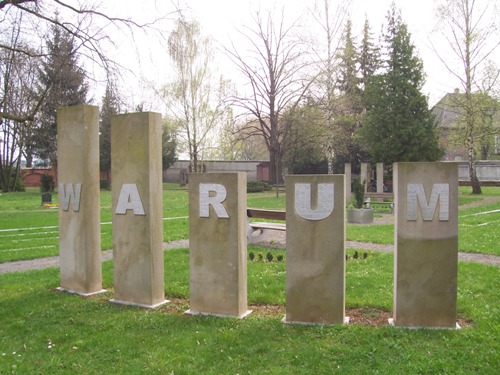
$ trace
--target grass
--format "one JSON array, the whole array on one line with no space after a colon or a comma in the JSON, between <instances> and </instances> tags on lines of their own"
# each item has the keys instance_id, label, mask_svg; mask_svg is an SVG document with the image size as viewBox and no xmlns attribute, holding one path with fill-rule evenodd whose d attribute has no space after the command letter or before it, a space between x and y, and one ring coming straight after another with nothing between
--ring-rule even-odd
<instances>
[{"instance_id":1,"label":"grass","mask_svg":"<svg viewBox=\"0 0 500 375\"><path fill-rule=\"evenodd\" d=\"M58 255L58 214L56 209L45 209L40 207L41 198L39 189L32 188L23 193L0 194L0 262L37 258ZM500 220L500 206L500 202L469 209L459 208L459 251L500 255L500 236L496 228ZM188 238L188 188L180 188L174 184L164 184L163 197L163 234L164 242ZM348 240L386 244L393 244L394 225L373 225L367 226L347 225L346 236ZM101 191L101 249L108 249L112 248L111 201L111 191ZM273 209L285 209L286 196L282 191L278 199L274 191L268 192L247 194L248 206L253 207ZM484 198L470 194L469 187L460 187L459 206ZM484 187L483 196L500 196L500 187ZM57 202L57 191L53 196L53 201Z\"/></svg>"},{"instance_id":2,"label":"grass","mask_svg":"<svg viewBox=\"0 0 500 375\"><path fill-rule=\"evenodd\" d=\"M459 262L458 303L459 317L471 321L468 326L458 331L396 329L385 325L375 327L359 324L343 326L292 326L281 323L285 287L284 262L248 262L248 301L256 311L244 320L186 316L181 313L189 307L189 265L187 248L165 252L165 293L174 303L153 311L115 305L107 302L113 295L111 262L105 262L103 268L104 286L109 292L94 297L84 298L54 291L59 279L58 268L0 275L0 373L77 373L95 374L99 373L234 374L289 374L432 373L455 374L478 373L491 374L500 372L500 310L499 267ZM391 254L369 252L367 259L349 260L346 264L346 307L390 311L392 306L392 272L393 258ZM263 304L278 308L277 312L263 314ZM249 251L266 253L269 249L251 247Z\"/></svg>"}]
</instances>

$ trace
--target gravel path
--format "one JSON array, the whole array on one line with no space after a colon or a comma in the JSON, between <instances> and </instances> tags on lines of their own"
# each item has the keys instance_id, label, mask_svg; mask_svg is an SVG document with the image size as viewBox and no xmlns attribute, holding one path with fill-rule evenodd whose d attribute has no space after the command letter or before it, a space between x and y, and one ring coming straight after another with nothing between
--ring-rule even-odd
<instances>
[{"instance_id":1,"label":"gravel path","mask_svg":"<svg viewBox=\"0 0 500 375\"><path fill-rule=\"evenodd\" d=\"M20 261L0 263L0 274L41 269L59 266L59 256ZM470 262L474 262L496 266L500 266L500 256L459 252L459 260ZM362 242L352 241L346 241L346 247L355 249L388 252L393 252L393 245L388 245ZM286 237L285 232L280 231L272 232L272 241L262 244L271 247L286 247ZM500 196L488 196L478 200L461 206L461 208L470 208L486 204L500 202ZM164 250L187 247L189 247L189 240L180 240L167 243L164 243ZM384 214L375 218L374 225L390 224L394 224L394 215L390 214ZM107 250L102 253L102 261L112 259L112 250Z\"/></svg>"},{"instance_id":2,"label":"gravel path","mask_svg":"<svg viewBox=\"0 0 500 375\"><path fill-rule=\"evenodd\" d=\"M59 267L59 256L54 257L40 258L36 259L10 262L0 263L0 274L42 269L50 267ZM477 254L459 252L459 260L479 263L491 265L500 266L500 256L493 255ZM346 241L346 247L349 248L362 250L388 252L393 252L393 245L380 244L352 241ZM284 232L278 231L273 233L273 240L262 244L265 246L282 248L286 246L286 241ZM189 240L180 240L163 244L164 250L189 247ZM102 260L104 261L112 259L112 250L107 250L102 252Z\"/></svg>"}]
</instances>

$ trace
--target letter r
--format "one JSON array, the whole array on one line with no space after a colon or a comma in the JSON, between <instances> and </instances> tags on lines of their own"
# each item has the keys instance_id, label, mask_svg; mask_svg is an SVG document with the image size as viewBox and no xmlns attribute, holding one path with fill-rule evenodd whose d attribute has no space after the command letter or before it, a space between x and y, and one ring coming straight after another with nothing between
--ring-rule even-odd
<instances>
[{"instance_id":1,"label":"letter r","mask_svg":"<svg viewBox=\"0 0 500 375\"><path fill-rule=\"evenodd\" d=\"M219 218L229 218L227 212L222 203L226 199L227 193L226 189L223 185L219 184L206 183L202 183L199 187L199 203L200 217L209 217L209 207L211 204Z\"/></svg>"}]
</instances>

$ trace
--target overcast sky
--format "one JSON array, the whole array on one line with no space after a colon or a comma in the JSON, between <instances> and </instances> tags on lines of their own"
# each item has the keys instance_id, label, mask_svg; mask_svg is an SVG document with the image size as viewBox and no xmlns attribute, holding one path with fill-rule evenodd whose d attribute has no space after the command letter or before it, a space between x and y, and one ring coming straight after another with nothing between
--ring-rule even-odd
<instances>
[{"instance_id":1,"label":"overcast sky","mask_svg":"<svg viewBox=\"0 0 500 375\"><path fill-rule=\"evenodd\" d=\"M395 0L396 6L401 9L403 21L407 24L418 53L424 62L424 69L427 76L423 93L429 96L429 102L432 106L445 94L460 86L460 82L450 74L446 70L431 48L430 40L436 41L437 34L434 30L436 23L435 12L436 0ZM260 9L266 9L272 1L269 0L180 0L183 9L190 9L189 14L199 21L205 33L210 35L219 43L226 44L238 36L236 30L245 25L252 26L251 14ZM392 0L352 0L351 14L354 35L360 35L366 16L369 20L374 36L378 39ZM140 40L138 49L141 57L140 67L129 58L132 68L150 80L159 80L170 69L166 53L144 52L143 48L150 47L160 50L151 39ZM115 10L120 9L124 15L133 14L135 19L146 20L172 9L171 3L165 0L144 0L140 2L133 0L109 0L103 3ZM313 8L316 0L274 0L279 10L284 4L285 16L290 22L307 13L307 9ZM131 95L134 102L151 100L151 93L148 87L135 83ZM121 47L120 55L130 53L130 41L126 41ZM232 79L231 66L227 65L224 73ZM120 8L115 7L117 2L121 4Z\"/></svg>"}]
</instances>

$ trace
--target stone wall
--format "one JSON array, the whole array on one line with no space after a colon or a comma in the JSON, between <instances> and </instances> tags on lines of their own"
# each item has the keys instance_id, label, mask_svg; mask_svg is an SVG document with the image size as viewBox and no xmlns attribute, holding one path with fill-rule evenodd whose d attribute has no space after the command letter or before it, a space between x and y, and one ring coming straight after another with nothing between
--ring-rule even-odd
<instances>
[{"instance_id":1,"label":"stone wall","mask_svg":"<svg viewBox=\"0 0 500 375\"><path fill-rule=\"evenodd\" d=\"M247 181L257 181L257 166L266 161L203 161L203 163L206 168L206 172L214 173L233 172L247 172ZM165 171L163 171L163 182L171 182L180 183L180 173L182 170L189 171L189 160L178 160L169 168Z\"/></svg>"},{"instance_id":2,"label":"stone wall","mask_svg":"<svg viewBox=\"0 0 500 375\"><path fill-rule=\"evenodd\" d=\"M476 164L478 179L483 182L492 181L500 182L500 160L486 160L482 161L477 161ZM467 161L462 161L459 165L459 181L469 181L469 170Z\"/></svg>"}]
</instances>

